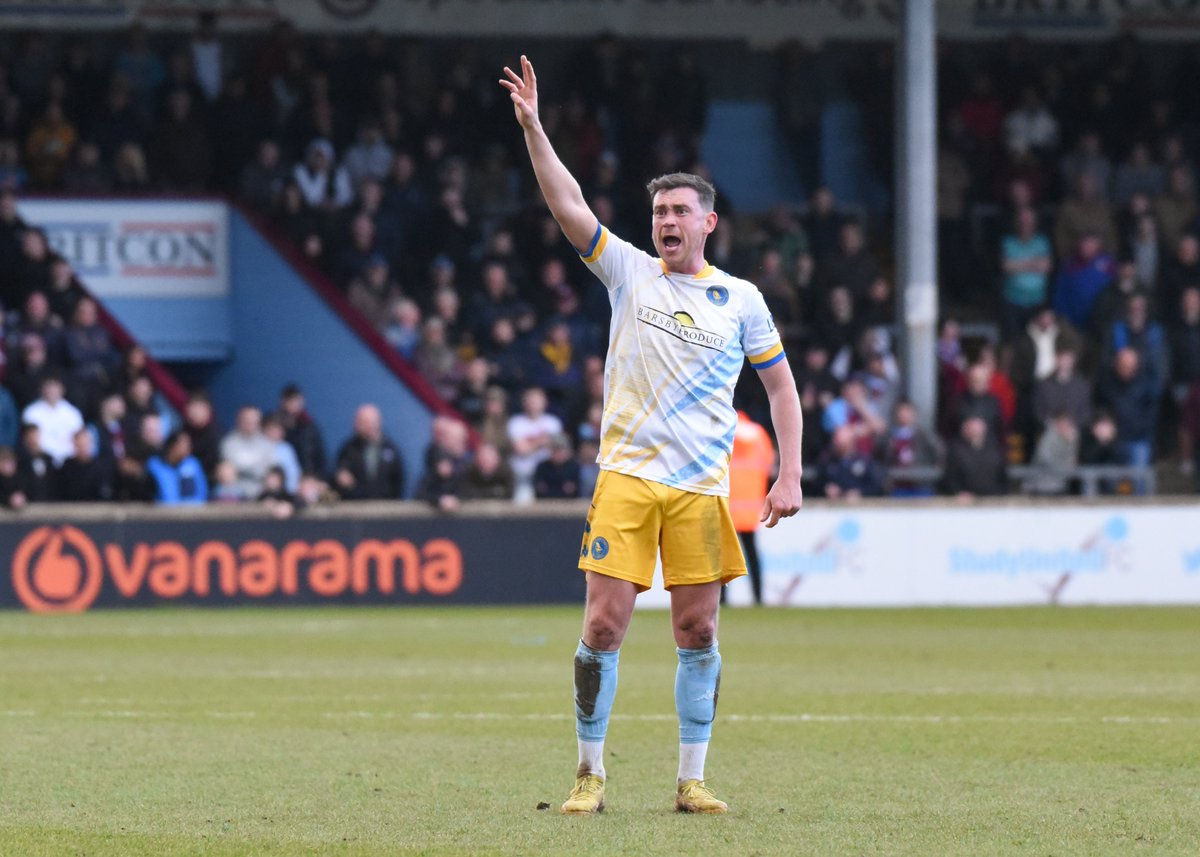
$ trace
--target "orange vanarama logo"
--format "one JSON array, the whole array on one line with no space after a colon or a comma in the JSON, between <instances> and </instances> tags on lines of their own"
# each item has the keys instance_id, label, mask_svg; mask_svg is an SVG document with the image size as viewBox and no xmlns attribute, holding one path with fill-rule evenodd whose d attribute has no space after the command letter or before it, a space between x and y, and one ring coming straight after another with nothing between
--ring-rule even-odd
<instances>
[{"instance_id":1,"label":"orange vanarama logo","mask_svg":"<svg viewBox=\"0 0 1200 857\"><path fill-rule=\"evenodd\" d=\"M103 572L100 556L94 543L85 533L73 527L54 528L45 526L32 531L19 545L13 557L12 570L14 590L22 602L32 612L80 612L86 610L95 600L101 588Z\"/></svg>"},{"instance_id":2,"label":"orange vanarama logo","mask_svg":"<svg viewBox=\"0 0 1200 857\"><path fill-rule=\"evenodd\" d=\"M419 547L406 540L365 540L349 548L338 540L291 541L278 548L264 540L252 540L236 546L216 541L204 542L191 549L178 542L136 543L127 553L119 544L106 544L101 552L92 539L75 527L46 527L35 529L16 547L11 568L14 589L21 602L32 612L81 612L95 602L106 574L122 597L133 598L144 591L166 601L191 594L202 598L216 591L226 596L266 597L273 595L293 595L302 589L322 597L337 597L347 593L391 595L399 589L409 594L450 595L460 587L463 575L462 554L455 541L435 538Z\"/></svg>"}]
</instances>

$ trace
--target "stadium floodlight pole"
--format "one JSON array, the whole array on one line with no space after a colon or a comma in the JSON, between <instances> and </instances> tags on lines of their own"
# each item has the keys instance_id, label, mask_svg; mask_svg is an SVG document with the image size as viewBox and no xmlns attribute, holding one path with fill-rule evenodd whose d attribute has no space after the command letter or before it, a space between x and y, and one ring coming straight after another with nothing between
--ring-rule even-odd
<instances>
[{"instance_id":1,"label":"stadium floodlight pole","mask_svg":"<svg viewBox=\"0 0 1200 857\"><path fill-rule=\"evenodd\" d=\"M938 309L936 203L936 33L935 0L902 0L898 43L896 100L897 132L895 200L896 225L898 317L904 357L906 391L925 427L932 427L936 418L937 395L936 332Z\"/></svg>"}]
</instances>

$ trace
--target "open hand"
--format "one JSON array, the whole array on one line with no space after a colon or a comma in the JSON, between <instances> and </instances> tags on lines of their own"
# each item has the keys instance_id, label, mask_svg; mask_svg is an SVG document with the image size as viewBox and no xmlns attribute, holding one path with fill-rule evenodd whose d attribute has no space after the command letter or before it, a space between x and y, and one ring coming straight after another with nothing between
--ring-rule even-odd
<instances>
[{"instance_id":1,"label":"open hand","mask_svg":"<svg viewBox=\"0 0 1200 857\"><path fill-rule=\"evenodd\" d=\"M534 128L538 122L537 89L536 76L532 65L525 55L521 55L521 76L508 67L503 68L508 80L502 79L498 82L509 91L517 120L523 128Z\"/></svg>"}]
</instances>

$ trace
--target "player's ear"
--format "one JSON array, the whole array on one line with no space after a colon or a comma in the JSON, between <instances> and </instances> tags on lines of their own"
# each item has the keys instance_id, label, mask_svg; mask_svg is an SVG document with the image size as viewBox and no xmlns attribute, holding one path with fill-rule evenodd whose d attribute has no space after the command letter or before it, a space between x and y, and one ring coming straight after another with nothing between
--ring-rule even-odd
<instances>
[{"instance_id":1,"label":"player's ear","mask_svg":"<svg viewBox=\"0 0 1200 857\"><path fill-rule=\"evenodd\" d=\"M718 217L715 211L710 211L705 215L704 234L706 235L711 234L715 229L717 223Z\"/></svg>"}]
</instances>

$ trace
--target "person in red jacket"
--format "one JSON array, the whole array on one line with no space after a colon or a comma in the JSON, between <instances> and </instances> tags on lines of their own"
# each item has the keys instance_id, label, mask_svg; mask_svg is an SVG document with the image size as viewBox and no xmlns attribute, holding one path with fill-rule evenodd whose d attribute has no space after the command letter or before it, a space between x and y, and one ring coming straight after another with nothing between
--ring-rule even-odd
<instances>
[{"instance_id":1,"label":"person in red jacket","mask_svg":"<svg viewBox=\"0 0 1200 857\"><path fill-rule=\"evenodd\" d=\"M754 534L762 521L762 513L775 463L775 450L768 432L742 411L738 411L730 468L730 512L745 556L755 604L763 604L761 570Z\"/></svg>"}]
</instances>

